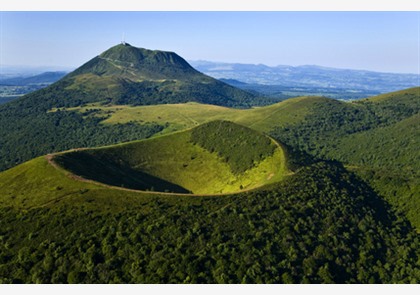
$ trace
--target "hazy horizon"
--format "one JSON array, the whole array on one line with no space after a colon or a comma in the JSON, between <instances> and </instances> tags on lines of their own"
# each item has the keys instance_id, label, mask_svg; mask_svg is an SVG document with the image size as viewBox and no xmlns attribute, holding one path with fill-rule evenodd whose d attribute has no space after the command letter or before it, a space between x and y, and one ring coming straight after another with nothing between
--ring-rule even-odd
<instances>
[{"instance_id":1,"label":"hazy horizon","mask_svg":"<svg viewBox=\"0 0 420 295\"><path fill-rule=\"evenodd\" d=\"M76 68L107 49L119 43L125 34L125 41L134 46L175 52L189 61L205 61L231 63L297 66L312 65L341 69L349 69L391 73L419 74L419 26L420 12L199 12L193 12L0 12L1 29L0 62L1 67L10 66Z\"/></svg>"},{"instance_id":2,"label":"hazy horizon","mask_svg":"<svg viewBox=\"0 0 420 295\"><path fill-rule=\"evenodd\" d=\"M261 63L254 63L228 62L222 61L200 60L185 60L189 63L207 62L212 63L219 64L232 64L253 65L258 66L260 65L274 68L277 67L315 67L331 69L343 70L360 71L372 72L392 74L420 75L420 73L413 73L407 72L407 73L383 71L369 70L364 69L344 68L326 66L313 64L291 65L282 64L276 65L268 65ZM68 66L52 65L48 66L44 65L30 65L32 66L24 65L20 65L0 64L1 69L2 71L0 73L11 73L10 69L13 69L13 71L20 69L25 71L21 73L29 72L27 73L41 73L49 71L59 71L70 72L76 69L82 65L82 64L75 66ZM9 72L3 70L9 68Z\"/></svg>"}]
</instances>

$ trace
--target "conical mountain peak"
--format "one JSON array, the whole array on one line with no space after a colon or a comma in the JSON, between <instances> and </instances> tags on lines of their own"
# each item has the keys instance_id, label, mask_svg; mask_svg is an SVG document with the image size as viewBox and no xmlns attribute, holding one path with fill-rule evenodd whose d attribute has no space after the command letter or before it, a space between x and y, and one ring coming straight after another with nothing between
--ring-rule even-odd
<instances>
[{"instance_id":1,"label":"conical mountain peak","mask_svg":"<svg viewBox=\"0 0 420 295\"><path fill-rule=\"evenodd\" d=\"M92 73L99 75L116 75L133 81L150 79L155 80L169 79L186 80L199 73L193 68L181 57L175 53L171 52L156 50L152 50L135 47L127 43L114 46L99 55L75 71L74 74Z\"/></svg>"},{"instance_id":2,"label":"conical mountain peak","mask_svg":"<svg viewBox=\"0 0 420 295\"><path fill-rule=\"evenodd\" d=\"M138 48L127 43L114 46L103 52L62 79L66 85L65 90L72 90L72 96L77 96L78 101L86 102L98 101L116 104L146 105L168 103L179 103L192 101L216 105L248 107L247 99L252 99L254 95L226 84L199 72L189 65L187 61L174 52Z\"/></svg>"}]
</instances>

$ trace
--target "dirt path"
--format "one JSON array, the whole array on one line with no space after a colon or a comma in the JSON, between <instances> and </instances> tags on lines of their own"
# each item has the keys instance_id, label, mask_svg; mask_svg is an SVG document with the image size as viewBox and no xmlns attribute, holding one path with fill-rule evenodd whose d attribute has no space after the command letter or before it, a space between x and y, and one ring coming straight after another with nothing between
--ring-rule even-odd
<instances>
[{"instance_id":1,"label":"dirt path","mask_svg":"<svg viewBox=\"0 0 420 295\"><path fill-rule=\"evenodd\" d=\"M57 203L65 198L66 198L75 194L80 193L79 189L78 191L67 193L63 195L53 199L41 204L32 206L26 208L24 209L28 210L36 208L42 208L47 206L53 204Z\"/></svg>"}]
</instances>

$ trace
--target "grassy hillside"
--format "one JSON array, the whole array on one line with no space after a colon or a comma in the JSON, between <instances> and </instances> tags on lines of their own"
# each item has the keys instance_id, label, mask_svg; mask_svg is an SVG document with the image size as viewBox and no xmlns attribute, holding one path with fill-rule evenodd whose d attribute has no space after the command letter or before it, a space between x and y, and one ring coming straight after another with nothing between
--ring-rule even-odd
<instances>
[{"instance_id":1,"label":"grassy hillside","mask_svg":"<svg viewBox=\"0 0 420 295\"><path fill-rule=\"evenodd\" d=\"M157 132L168 133L193 127L214 120L229 120L254 129L267 132L276 126L283 126L298 122L303 119L317 101L325 101L325 98L297 98L269 106L243 110L209 105L193 104L184 104L149 106L134 107L126 106L101 106L97 104L90 104L84 107L76 108L70 107L72 99L82 99L76 92L69 96L70 103L63 105L67 101L61 101L46 88L25 98L19 99L8 106L0 109L0 123L4 128L0 129L0 170L6 169L43 154L75 148L99 146L149 137ZM49 87L59 87L55 84Z\"/></svg>"},{"instance_id":2,"label":"grassy hillside","mask_svg":"<svg viewBox=\"0 0 420 295\"><path fill-rule=\"evenodd\" d=\"M140 105L179 103L192 101L234 107L248 107L257 103L254 95L221 82L196 71L184 60L174 53L148 50L134 47L127 44L115 46L96 57L52 85L24 96L9 103L0 105L0 166L1 171L33 158L47 153L60 151L76 147L97 146L148 137L161 129L157 124L143 126L124 124L117 126L101 126L99 118L84 119L78 113L49 112L53 108L76 107L91 103L109 104Z\"/></svg>"},{"instance_id":3,"label":"grassy hillside","mask_svg":"<svg viewBox=\"0 0 420 295\"><path fill-rule=\"evenodd\" d=\"M417 150L418 135L416 127L419 109L419 88L413 88L354 103L347 103L325 98L309 97L291 99L274 105L243 110L194 103L136 107L111 105L105 106L95 103L75 108L48 108L42 116L33 111L29 114L33 117L24 117L10 129L19 127L20 133L6 132L1 138L4 162L3 167L10 167L24 160L52 150L98 145L98 141L105 144L121 140L145 137L136 133L148 122L154 122L152 126L162 126L155 131L163 130L159 134L190 128L212 120L229 120L257 130L269 133L279 141L285 144L295 152L305 152L317 158L339 160L352 167L360 167L359 171L372 171L361 175L372 177L367 180L388 200L410 216L410 220L416 227L420 228L417 217L418 202L415 197L419 188L415 172L419 162ZM37 122L38 118L46 115L50 116L52 128L42 128ZM16 115L26 108L26 100L12 111ZM12 125L12 121L4 121L5 131ZM114 131L106 131L117 130L133 130L135 134ZM33 132L26 126L37 126L37 132ZM94 128L105 131L97 133L93 132ZM376 175L376 181L373 181L372 174ZM65 140L57 141L58 136ZM26 141L33 144L20 144ZM393 183L392 190L389 183ZM78 128L83 124L83 129Z\"/></svg>"},{"instance_id":4,"label":"grassy hillside","mask_svg":"<svg viewBox=\"0 0 420 295\"><path fill-rule=\"evenodd\" d=\"M297 150L304 151L318 158L338 160L350 166L368 181L386 199L409 216L410 220L416 227L420 229L420 221L417 216L419 207L418 194L420 187L418 180L418 173L420 162L418 147L420 140L420 135L418 130L420 105L420 88L413 88L354 103L345 103L331 100L327 103L315 104L312 110L301 122L284 127L277 127L270 133L274 138Z\"/></svg>"},{"instance_id":5,"label":"grassy hillside","mask_svg":"<svg viewBox=\"0 0 420 295\"><path fill-rule=\"evenodd\" d=\"M247 126L259 131L266 132L277 126L284 126L300 122L311 110L315 104L330 101L329 99L320 97L302 97L291 99L278 103L272 105L247 109L236 109L219 106L194 103L178 104L170 104L147 106L141 106L115 105L103 106L99 104L90 104L80 107L60 109L63 111L76 111L82 114L87 118L92 117L104 119L103 124L107 125L133 123L153 122L165 126L163 133L168 133L197 126L204 123L216 120L228 120L242 125ZM52 109L51 112L56 112L58 109Z\"/></svg>"},{"instance_id":6,"label":"grassy hillside","mask_svg":"<svg viewBox=\"0 0 420 295\"><path fill-rule=\"evenodd\" d=\"M221 197L162 196L111 189L71 179L47 163L44 157L0 173L1 197L0 218L0 283L7 283L332 283L418 283L420 279L418 260L418 240L406 220L395 214L366 184L338 164L321 162L302 169L285 182L256 191ZM11 180L20 177L20 187ZM40 175L39 168L46 173Z\"/></svg>"},{"instance_id":7,"label":"grassy hillside","mask_svg":"<svg viewBox=\"0 0 420 295\"><path fill-rule=\"evenodd\" d=\"M407 102L411 102L411 105L416 104L416 97L420 96L420 87L415 87L413 88L409 88L404 90L378 95L361 101L361 103L379 103L387 101L391 103L391 104L400 103L407 104Z\"/></svg>"},{"instance_id":8,"label":"grassy hillside","mask_svg":"<svg viewBox=\"0 0 420 295\"><path fill-rule=\"evenodd\" d=\"M110 105L105 106L95 103L73 108L66 108L65 111L76 111L87 116L99 117L104 119L103 124L155 122L165 126L167 132L193 127L203 123L215 120L228 120L264 132L269 132L278 127L286 128L290 125L300 124L312 128L311 132L316 132L320 142L332 132L335 137L339 131L341 136L363 131L373 128L388 126L416 114L420 111L419 97L420 88L412 88L405 90L386 94L364 100L349 103L323 97L305 97L293 98L272 105L247 109L235 109L218 106L193 103L181 104L173 104L146 106ZM56 107L50 111L57 111Z\"/></svg>"},{"instance_id":9,"label":"grassy hillside","mask_svg":"<svg viewBox=\"0 0 420 295\"><path fill-rule=\"evenodd\" d=\"M284 151L267 137L254 131L229 122L213 122L206 125L182 132L142 141L101 148L82 150L56 155L54 161L79 176L112 185L135 189L186 193L191 192L197 194L211 194L235 192L245 189L250 189L281 180L287 172ZM216 143L225 143L230 141L233 133L241 136L242 144L225 146L222 154L214 153L194 143L198 133L210 139L215 127L222 125L230 129L230 133L222 133L215 139ZM241 166L242 161L234 155L246 157L243 153L245 148L249 154L249 165L245 167ZM226 155L230 155L230 159L226 159Z\"/></svg>"},{"instance_id":10,"label":"grassy hillside","mask_svg":"<svg viewBox=\"0 0 420 295\"><path fill-rule=\"evenodd\" d=\"M191 135L191 141L209 151L215 153L227 163L234 174L240 174L256 166L265 159L273 155L277 146L271 139L248 128L226 121L213 121L209 123L201 125L193 129Z\"/></svg>"},{"instance_id":11,"label":"grassy hillside","mask_svg":"<svg viewBox=\"0 0 420 295\"><path fill-rule=\"evenodd\" d=\"M404 173L408 174L417 175L420 170L419 152L417 148L420 144L420 112L389 126L372 129L364 132L360 132L343 138L340 142L335 151L330 151L333 156L335 152L339 160L350 162L356 165L364 166L366 165L373 168L382 167L385 165L393 170L399 170Z\"/></svg>"},{"instance_id":12,"label":"grassy hillside","mask_svg":"<svg viewBox=\"0 0 420 295\"><path fill-rule=\"evenodd\" d=\"M235 107L249 107L255 95L231 86L201 73L192 68L186 61L175 53L134 47L128 44L120 44L109 49L86 63L64 78L71 84L65 89L71 89L80 92L87 92L98 102L118 104L143 105L149 105L171 103L179 103L191 101Z\"/></svg>"}]
</instances>

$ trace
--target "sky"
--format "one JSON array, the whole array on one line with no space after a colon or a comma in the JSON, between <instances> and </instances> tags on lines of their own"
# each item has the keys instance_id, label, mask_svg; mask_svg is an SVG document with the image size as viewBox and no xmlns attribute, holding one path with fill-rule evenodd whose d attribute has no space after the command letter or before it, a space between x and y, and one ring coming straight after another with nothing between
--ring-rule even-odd
<instances>
[{"instance_id":1,"label":"sky","mask_svg":"<svg viewBox=\"0 0 420 295\"><path fill-rule=\"evenodd\" d=\"M282 65L317 65L331 67L401 73L419 73L420 37L420 12L286 12L282 11L272 12L125 12L4 12L0 13L0 65L53 66L76 68L107 49L121 42L124 33L125 41L136 47L173 51L187 60L202 60L222 62L264 64L271 66Z\"/></svg>"}]
</instances>

